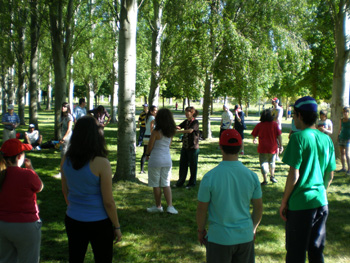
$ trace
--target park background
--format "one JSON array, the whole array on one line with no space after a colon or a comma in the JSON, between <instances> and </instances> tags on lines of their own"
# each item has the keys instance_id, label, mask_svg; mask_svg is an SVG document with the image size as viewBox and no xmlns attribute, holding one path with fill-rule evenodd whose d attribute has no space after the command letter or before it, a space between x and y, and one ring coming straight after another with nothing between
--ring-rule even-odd
<instances>
[{"instance_id":1,"label":"park background","mask_svg":"<svg viewBox=\"0 0 350 263\"><path fill-rule=\"evenodd\" d=\"M218 137L222 107L222 103L215 103L212 118L213 138L200 141L200 148L197 185L194 189L177 188L173 189L173 198L174 206L179 210L179 215L161 214L150 214L146 212L146 208L154 204L152 189L147 186L147 174L140 174L140 160L144 147L136 147L136 181L119 181L114 184L114 194L123 235L123 240L114 247L114 257L113 262L172 262L176 263L205 262L205 248L201 247L197 239L196 213L198 188L203 175L218 164L221 160L221 155L218 146ZM49 263L58 262L68 262L68 242L64 226L64 220L66 205L61 190L61 185L59 172L60 152L54 149L44 149L40 151L27 152L26 156L31 159L35 169L43 181L45 186L42 192L37 195L41 218L43 222L41 253L41 262ZM264 209L263 217L256 236L256 262L284 262L285 250L285 237L284 222L279 216L279 208L289 167L281 162L276 162L276 172L277 184L270 183L262 188ZM336 173L328 192L330 214L327 223L327 240L325 252L325 262L337 263L350 262L350 253L349 249L350 237L350 178L343 173ZM258 174L260 180L261 176L257 150L257 146L252 143L251 131L259 121L258 112L258 107L253 107L246 120L247 126L245 133L245 154L238 158L242 163ZM114 123L105 127L105 137L108 145L109 157L113 171L117 165L117 134L118 124ZM53 135L54 120L52 111L43 110L39 112L39 119L44 142L51 139ZM173 164L171 184L174 184L178 178L178 171L180 152L182 145L179 136L175 136L171 148ZM287 147L291 120L283 117L283 146ZM185 116L182 110L175 111L174 105L164 104L173 112L177 125L184 120ZM85 263L94 262L92 251L89 245ZM17 131L22 132L26 131L27 126L20 126ZM137 113L141 112L142 108L139 100L137 109ZM199 103L194 101L193 106L199 108ZM28 115L26 110L26 122ZM202 124L200 119L200 130ZM102 103L107 107L106 102Z\"/></svg>"},{"instance_id":2,"label":"park background","mask_svg":"<svg viewBox=\"0 0 350 263\"><path fill-rule=\"evenodd\" d=\"M22 125L20 129L25 130L28 123L34 123L44 135L44 140L60 138L59 118L63 101L68 101L72 107L79 97L87 97L88 110L100 104L107 106L115 123L106 128L106 136L111 152L110 160L116 168L114 176L116 200L125 221L125 241L118 248L115 258L123 262L190 262L203 260L203 248L199 248L192 232L197 191L173 193L183 217L171 217L164 214L157 218L141 213L151 200L147 199L149 190L144 184L145 178L139 178L137 166L141 149L135 146L137 117L143 102L171 107L177 100L181 108L193 104L200 112L203 135L206 140L202 142L200 176L216 165L221 158L217 149L218 118L223 103L241 104L248 116L257 118L257 105L269 104L271 98L278 97L285 109L300 96L312 95L322 107L327 104L334 126L333 141L337 149L336 139L343 107L349 105L349 84L347 80L347 67L349 56L349 35L347 29L350 1L346 0L245 0L60 0L0 1L0 61L1 111L6 113L8 104L15 104ZM59 154L54 151L29 153L47 186L39 199L44 221L43 262L66 261L66 239L61 218L65 209L61 199L59 181L54 175L58 173ZM349 205L348 178L339 173L329 194L334 209L328 225L327 261L339 262L349 261L349 250L344 249L349 242ZM282 180L265 192L265 209L261 236L257 240L258 262L282 261L284 252L283 224L275 214L283 188L286 169L282 164L280 172ZM248 144L248 153L241 159L247 166L258 171L258 165L254 158L255 148ZM180 143L174 145L173 153L175 177ZM252 127L248 126L247 139ZM193 100L204 102L197 105Z\"/></svg>"}]
</instances>

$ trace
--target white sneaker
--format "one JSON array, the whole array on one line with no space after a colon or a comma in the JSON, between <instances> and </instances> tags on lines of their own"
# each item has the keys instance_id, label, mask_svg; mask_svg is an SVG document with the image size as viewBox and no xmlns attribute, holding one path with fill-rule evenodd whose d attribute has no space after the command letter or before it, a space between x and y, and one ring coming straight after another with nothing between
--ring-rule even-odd
<instances>
[{"instance_id":1,"label":"white sneaker","mask_svg":"<svg viewBox=\"0 0 350 263\"><path fill-rule=\"evenodd\" d=\"M171 214L178 214L178 211L173 207L175 206L168 206L167 208L167 212Z\"/></svg>"},{"instance_id":2,"label":"white sneaker","mask_svg":"<svg viewBox=\"0 0 350 263\"><path fill-rule=\"evenodd\" d=\"M36 149L38 151L42 150L41 149L40 146L36 146L35 150Z\"/></svg>"},{"instance_id":3,"label":"white sneaker","mask_svg":"<svg viewBox=\"0 0 350 263\"><path fill-rule=\"evenodd\" d=\"M157 206L153 206L149 208L147 208L147 212L151 213L155 213L159 212L162 213L163 211L163 207L158 208Z\"/></svg>"}]
</instances>

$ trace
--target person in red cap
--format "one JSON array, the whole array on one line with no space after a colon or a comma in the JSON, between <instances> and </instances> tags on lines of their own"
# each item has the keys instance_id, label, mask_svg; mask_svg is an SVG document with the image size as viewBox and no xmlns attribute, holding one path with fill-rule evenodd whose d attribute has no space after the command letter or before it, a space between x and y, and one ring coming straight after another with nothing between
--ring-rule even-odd
<instances>
[{"instance_id":1,"label":"person in red cap","mask_svg":"<svg viewBox=\"0 0 350 263\"><path fill-rule=\"evenodd\" d=\"M40 256L41 232L41 223L36 197L36 193L40 192L43 188L43 184L40 178L35 172L30 160L25 157L24 151L32 150L32 146L28 144L24 144L17 139L9 139L1 146L0 163L0 257L1 262L39 262ZM20 168L24 164L26 168Z\"/></svg>"},{"instance_id":2,"label":"person in red cap","mask_svg":"<svg viewBox=\"0 0 350 263\"><path fill-rule=\"evenodd\" d=\"M206 245L206 257L208 263L215 262L246 262L253 263L255 259L254 250L254 241L257 228L261 220L263 207L262 202L262 193L260 183L257 175L242 164L238 159L238 154L242 145L242 139L238 131L233 129L228 129L222 132L220 139L220 147L223 159L219 165L204 175L199 188L198 197L197 215L198 237L199 242ZM208 233L205 229L207 212L210 211L208 216L209 226ZM253 209L252 215L250 213L250 203L252 203Z\"/></svg>"}]
</instances>

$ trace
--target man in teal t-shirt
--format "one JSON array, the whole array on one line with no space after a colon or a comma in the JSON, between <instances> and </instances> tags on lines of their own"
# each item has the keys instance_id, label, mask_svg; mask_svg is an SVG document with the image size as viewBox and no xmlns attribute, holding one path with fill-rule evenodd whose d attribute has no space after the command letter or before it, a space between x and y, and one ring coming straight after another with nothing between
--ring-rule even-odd
<instances>
[{"instance_id":1,"label":"man in teal t-shirt","mask_svg":"<svg viewBox=\"0 0 350 263\"><path fill-rule=\"evenodd\" d=\"M242 145L242 139L239 133L233 129L227 129L222 132L220 139L220 147L223 157L223 161L216 167L204 175L199 188L197 213L198 239L201 244L207 244L207 263L218 262L222 263L229 262L254 262L254 236L262 216L262 194L259 180L257 175L244 166L238 159L238 154ZM207 211L208 213L209 229L207 234L205 228ZM252 216L250 213L250 202L253 206L253 211Z\"/></svg>"},{"instance_id":2,"label":"man in teal t-shirt","mask_svg":"<svg viewBox=\"0 0 350 263\"><path fill-rule=\"evenodd\" d=\"M308 251L308 258L310 263L317 262L323 262L323 251L325 243L326 231L326 222L328 215L328 204L326 190L329 186L333 178L333 172L336 167L334 148L333 143L329 136L319 131L315 125L318 118L317 111L317 102L312 98L308 96L298 99L294 106L294 113L293 117L296 128L300 129L300 132L292 134L282 161L290 166L289 172L280 209L280 215L282 219L286 221L286 250L287 248L286 262L305 262L306 256L306 251Z\"/></svg>"}]
</instances>

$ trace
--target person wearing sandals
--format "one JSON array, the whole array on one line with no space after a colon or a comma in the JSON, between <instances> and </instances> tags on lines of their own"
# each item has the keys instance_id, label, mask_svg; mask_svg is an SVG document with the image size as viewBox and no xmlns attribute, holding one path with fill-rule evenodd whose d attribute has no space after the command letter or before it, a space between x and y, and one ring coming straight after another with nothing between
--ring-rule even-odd
<instances>
[{"instance_id":1,"label":"person wearing sandals","mask_svg":"<svg viewBox=\"0 0 350 263\"><path fill-rule=\"evenodd\" d=\"M146 115L146 128L145 133L143 139L143 143L144 147L143 154L141 158L141 169L140 173L145 173L144 169L144 165L146 160L146 152L149 140L150 140L151 134L155 126L155 117L157 113L157 106L152 105Z\"/></svg>"},{"instance_id":2,"label":"person wearing sandals","mask_svg":"<svg viewBox=\"0 0 350 263\"><path fill-rule=\"evenodd\" d=\"M341 118L340 122L340 126L338 140L340 150L341 158L342 169L341 169L336 172L346 172L348 176L349 174L350 176L350 123L349 114L350 108L348 107L344 107L343 110L343 118ZM345 168L345 161L347 165L347 171Z\"/></svg>"},{"instance_id":3,"label":"person wearing sandals","mask_svg":"<svg viewBox=\"0 0 350 263\"><path fill-rule=\"evenodd\" d=\"M170 154L170 147L172 139L176 132L176 125L174 121L172 113L169 109L163 108L158 111L155 120L155 127L152 132L147 148L146 157L148 160L148 185L153 188L153 192L155 200L155 206L147 208L147 212L153 213L158 212L163 212L163 208L161 204L161 187L162 189L168 206L166 211L171 214L178 214L178 211L174 207L172 203L172 193L170 185L172 162Z\"/></svg>"},{"instance_id":4,"label":"person wearing sandals","mask_svg":"<svg viewBox=\"0 0 350 263\"><path fill-rule=\"evenodd\" d=\"M281 131L278 127L277 123L273 121L273 117L270 109L264 109L261 115L260 121L261 122L257 124L251 133L253 137L253 143L256 144L257 142L257 137L259 137L258 151L261 170L264 180L261 184L266 186L267 182L267 174L270 169L270 181L274 183L278 183L274 176L275 168L275 159L278 146L281 153L283 151Z\"/></svg>"}]
</instances>

